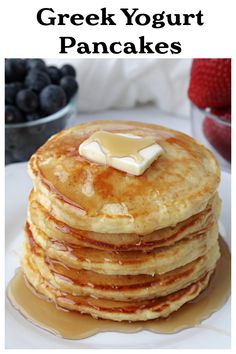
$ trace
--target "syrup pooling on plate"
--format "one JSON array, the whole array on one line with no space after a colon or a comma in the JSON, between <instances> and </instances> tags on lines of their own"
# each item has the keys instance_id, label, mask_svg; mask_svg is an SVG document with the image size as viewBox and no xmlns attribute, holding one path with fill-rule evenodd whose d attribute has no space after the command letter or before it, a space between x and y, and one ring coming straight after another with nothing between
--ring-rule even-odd
<instances>
[{"instance_id":1,"label":"syrup pooling on plate","mask_svg":"<svg viewBox=\"0 0 236 354\"><path fill-rule=\"evenodd\" d=\"M18 270L15 276L10 283L8 289L8 296L13 305L27 318L37 325L53 333L68 339L80 339L85 338L100 332L108 331L130 333L146 329L158 333L174 333L182 329L195 326L208 317L225 303L230 294L231 278L230 270L231 272L230 254L226 244L221 237L220 242L221 257L218 263L214 274L208 287L200 296L190 303L185 304L181 309L174 313L166 319L151 320L146 322L138 322L132 323L95 319L90 316L68 311L61 309L57 309L54 304L46 301L44 297L38 296L29 284L25 282L23 273L21 269Z\"/></svg>"}]
</instances>

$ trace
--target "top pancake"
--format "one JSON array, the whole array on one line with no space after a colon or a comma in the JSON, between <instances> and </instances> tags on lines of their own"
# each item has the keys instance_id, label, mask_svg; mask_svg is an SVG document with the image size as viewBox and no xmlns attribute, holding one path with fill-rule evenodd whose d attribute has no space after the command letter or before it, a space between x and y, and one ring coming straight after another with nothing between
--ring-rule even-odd
<instances>
[{"instance_id":1,"label":"top pancake","mask_svg":"<svg viewBox=\"0 0 236 354\"><path fill-rule=\"evenodd\" d=\"M220 179L218 165L211 152L187 135L160 126L136 122L116 121L97 121L79 125L63 131L49 139L31 158L29 164L29 170L34 182L37 199L54 217L72 227L83 230L106 233L126 233L147 234L162 228L175 225L180 222L205 209L209 200L214 194ZM165 152L140 176L134 176L107 166L91 162L79 155L79 147L81 143L97 130L127 133L147 137L154 136Z\"/></svg>"}]
</instances>

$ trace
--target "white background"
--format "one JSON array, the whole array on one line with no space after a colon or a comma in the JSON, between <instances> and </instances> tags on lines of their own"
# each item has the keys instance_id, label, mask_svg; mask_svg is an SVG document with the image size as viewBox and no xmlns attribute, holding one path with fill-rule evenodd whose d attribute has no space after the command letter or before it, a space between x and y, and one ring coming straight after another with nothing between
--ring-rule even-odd
<instances>
[{"instance_id":1,"label":"white background","mask_svg":"<svg viewBox=\"0 0 236 354\"><path fill-rule=\"evenodd\" d=\"M170 0L160 1L120 0L111 1L91 0L82 1L76 0L61 1L57 0L29 0L2 0L0 12L1 38L0 46L1 58L1 64L0 81L4 83L3 66L5 57L37 57L54 58L63 56L58 54L59 48L58 36L74 36L79 41L127 41L134 41L141 35L145 36L146 40L156 42L163 41L170 42L179 40L182 44L182 53L177 55L156 55L156 57L168 58L221 57L234 57L235 49L235 36L233 28L235 21L235 1L229 0L222 1L202 0L195 1L187 0ZM132 27L122 26L122 20L117 17L119 25L113 27L101 26L90 27L86 25L78 27L72 25L44 27L38 24L36 20L36 12L43 7L53 7L57 13L79 13L86 14L99 12L99 8L106 7L113 13L119 13L119 7L137 7L151 15L157 12L165 11L169 13L195 13L202 9L204 16L205 26L197 26L165 27L162 29L152 29L150 25L143 27L134 26ZM3 351L4 345L4 237L4 174L3 170L4 162L4 122L1 118L1 164L2 168L1 175L1 233L0 257L1 285L1 312L0 345ZM0 95L2 118L3 112L4 86L2 83ZM69 54L64 56L69 58L79 58L75 50L71 50ZM114 57L111 55L88 55L87 58L96 57ZM139 55L135 57L148 57L145 55ZM233 250L235 242L233 238L232 242ZM234 237L234 228L231 230ZM233 313L235 309L233 300ZM235 264L233 257L233 269ZM235 193L233 184L233 195ZM236 210L233 205L232 210ZM233 108L233 117L235 110Z\"/></svg>"},{"instance_id":2,"label":"white background","mask_svg":"<svg viewBox=\"0 0 236 354\"><path fill-rule=\"evenodd\" d=\"M232 37L234 17L233 6L234 1L202 0L195 1L183 0L174 1L166 0L153 1L147 0L118 0L114 1L104 0L88 0L84 1L72 0L63 1L55 0L20 1L8 0L4 2L4 9L1 13L1 23L4 34L1 49L5 57L54 57L59 55L59 36L72 36L81 41L89 42L94 41L131 41L136 42L140 35L144 35L147 40L155 42L163 41L167 42L180 41L182 45L182 52L177 55L158 55L162 57L230 57L234 46L234 42ZM160 29L153 29L151 25L143 26L124 26L125 18L120 11L120 7L138 7L140 11L151 15L164 11L168 13L197 13L200 9L204 15L203 19L205 23L202 27L195 24L191 26L166 26ZM107 7L108 11L116 14L117 26L90 26L86 24L79 26L68 25L64 26L41 26L36 19L36 15L39 9L44 7L52 7L56 13L80 13L84 15L91 13L99 14L102 7ZM59 56L79 57L74 48L67 54ZM101 55L97 54L92 57L108 57L108 54ZM138 55L127 55L127 57L135 57ZM137 57L148 57L144 54Z\"/></svg>"}]
</instances>

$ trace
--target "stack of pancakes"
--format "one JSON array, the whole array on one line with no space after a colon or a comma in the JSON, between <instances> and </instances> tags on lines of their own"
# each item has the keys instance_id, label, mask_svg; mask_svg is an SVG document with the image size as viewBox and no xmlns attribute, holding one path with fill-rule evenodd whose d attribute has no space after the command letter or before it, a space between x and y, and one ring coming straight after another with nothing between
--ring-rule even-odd
<instances>
[{"instance_id":1,"label":"stack of pancakes","mask_svg":"<svg viewBox=\"0 0 236 354\"><path fill-rule=\"evenodd\" d=\"M166 317L181 307L185 303L195 298L206 288L213 273L220 255L218 243L218 229L217 220L219 215L220 203L216 190L220 178L218 165L211 153L191 138L179 132L167 129L159 126L134 122L99 121L79 125L55 135L33 155L29 163L29 171L34 183L34 187L30 195L28 213L25 229L25 243L22 264L26 279L37 292L53 302L60 308L79 311L95 317L120 321L124 320L135 321ZM127 133L142 136L155 137L165 152L140 176L134 176L105 165L93 163L79 155L79 145L97 130Z\"/></svg>"}]
</instances>

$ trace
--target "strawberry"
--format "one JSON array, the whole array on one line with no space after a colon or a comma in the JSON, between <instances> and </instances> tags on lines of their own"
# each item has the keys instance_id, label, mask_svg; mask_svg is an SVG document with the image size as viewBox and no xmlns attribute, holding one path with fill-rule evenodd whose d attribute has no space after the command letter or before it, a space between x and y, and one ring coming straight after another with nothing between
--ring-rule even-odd
<instances>
[{"instance_id":1,"label":"strawberry","mask_svg":"<svg viewBox=\"0 0 236 354\"><path fill-rule=\"evenodd\" d=\"M231 122L231 106L227 107L226 107L215 109L211 109L211 113L222 119L226 121Z\"/></svg>"},{"instance_id":2,"label":"strawberry","mask_svg":"<svg viewBox=\"0 0 236 354\"><path fill-rule=\"evenodd\" d=\"M218 108L228 106L231 104L231 59L194 59L192 65L190 76L190 83L188 91L188 95L192 102L196 104L199 108Z\"/></svg>"},{"instance_id":3,"label":"strawberry","mask_svg":"<svg viewBox=\"0 0 236 354\"><path fill-rule=\"evenodd\" d=\"M224 124L213 119L209 117L205 117L203 124L203 131L205 136L210 143L218 152L225 159L230 162L231 158L231 127ZM230 107L225 109L217 109L219 110L213 109L211 112L227 122L231 121L231 111Z\"/></svg>"}]
</instances>

